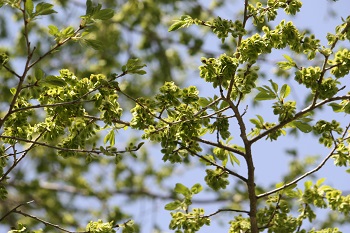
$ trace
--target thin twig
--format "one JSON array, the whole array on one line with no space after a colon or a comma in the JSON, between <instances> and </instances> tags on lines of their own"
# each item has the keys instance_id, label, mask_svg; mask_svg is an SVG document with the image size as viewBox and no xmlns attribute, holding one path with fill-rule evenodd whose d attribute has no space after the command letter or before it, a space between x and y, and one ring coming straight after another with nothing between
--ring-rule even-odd
<instances>
[{"instance_id":1,"label":"thin twig","mask_svg":"<svg viewBox=\"0 0 350 233\"><path fill-rule=\"evenodd\" d=\"M18 205L8 212L2 217L0 218L0 222L3 220L9 215L15 211L20 207L24 205L30 204L34 202L34 200L32 200L25 203L22 203Z\"/></svg>"},{"instance_id":2,"label":"thin twig","mask_svg":"<svg viewBox=\"0 0 350 233\"><path fill-rule=\"evenodd\" d=\"M312 104L294 115L292 118L281 122L273 127L263 132L257 136L251 139L250 142L252 144L271 133L277 130L282 128L289 123L293 121L314 110L315 109L320 107L328 103L338 100L348 100L350 99L350 95L345 95L343 96L338 96L327 99L320 102L314 105L312 105Z\"/></svg>"},{"instance_id":3,"label":"thin twig","mask_svg":"<svg viewBox=\"0 0 350 233\"><path fill-rule=\"evenodd\" d=\"M213 216L221 212L234 212L241 213L245 213L249 215L250 213L249 211L234 209L218 209L217 211L211 214L204 216L202 217L204 218L208 218Z\"/></svg>"},{"instance_id":4,"label":"thin twig","mask_svg":"<svg viewBox=\"0 0 350 233\"><path fill-rule=\"evenodd\" d=\"M193 138L193 139L199 142L209 145L221 148L226 150L240 155L244 157L245 157L245 153L241 151L222 144L220 144L207 140L196 137Z\"/></svg>"},{"instance_id":5,"label":"thin twig","mask_svg":"<svg viewBox=\"0 0 350 233\"><path fill-rule=\"evenodd\" d=\"M30 146L19 159L15 159L13 164L0 178L0 182L4 180L7 176L19 163L28 153L35 145L37 142L43 135L46 131L45 129L44 131L39 134L37 138L33 141L29 141L32 143ZM6 137L8 136L4 136L0 135L0 138Z\"/></svg>"},{"instance_id":6,"label":"thin twig","mask_svg":"<svg viewBox=\"0 0 350 233\"><path fill-rule=\"evenodd\" d=\"M31 218L36 220L46 225L46 226L50 226L60 230L64 232L71 233L89 233L86 231L70 231L63 228L56 224L51 223L47 221L37 217L33 215L31 215L20 210L15 209L13 212L19 214L23 215L23 216Z\"/></svg>"},{"instance_id":7,"label":"thin twig","mask_svg":"<svg viewBox=\"0 0 350 233\"><path fill-rule=\"evenodd\" d=\"M229 174L234 176L240 179L244 182L247 183L247 178L246 178L239 174L225 167L220 165L215 162L212 161L201 155L200 155L192 150L188 147L185 146L180 143L177 143L181 145L181 148L179 149L185 149L193 155L194 155L207 162L213 166L214 166L221 169L223 171L229 173Z\"/></svg>"},{"instance_id":8,"label":"thin twig","mask_svg":"<svg viewBox=\"0 0 350 233\"><path fill-rule=\"evenodd\" d=\"M260 229L265 229L271 227L271 223L274 218L276 214L278 209L279 209L279 206L282 196L280 193L278 196L278 200L277 200L275 208L269 219L267 224L265 226L261 227L258 228Z\"/></svg>"},{"instance_id":9,"label":"thin twig","mask_svg":"<svg viewBox=\"0 0 350 233\"><path fill-rule=\"evenodd\" d=\"M40 142L34 141L27 139L20 138L11 136L6 136L0 135L0 139L1 138L11 139L23 142L31 143L34 145L38 145L54 149L62 151L67 151L71 152L84 153L103 154L103 152L99 150L93 150L76 149L60 147L55 146ZM136 148L138 149L125 150L113 152L114 153L116 154L130 152L136 151L140 148Z\"/></svg>"},{"instance_id":10,"label":"thin twig","mask_svg":"<svg viewBox=\"0 0 350 233\"><path fill-rule=\"evenodd\" d=\"M334 147L325 159L316 167L308 172L307 172L294 180L280 187L275 189L261 194L256 196L258 199L261 198L268 196L272 194L280 191L286 188L298 183L299 181L312 174L316 172L322 168L325 164L331 157L334 153L336 149L336 147Z\"/></svg>"}]
</instances>

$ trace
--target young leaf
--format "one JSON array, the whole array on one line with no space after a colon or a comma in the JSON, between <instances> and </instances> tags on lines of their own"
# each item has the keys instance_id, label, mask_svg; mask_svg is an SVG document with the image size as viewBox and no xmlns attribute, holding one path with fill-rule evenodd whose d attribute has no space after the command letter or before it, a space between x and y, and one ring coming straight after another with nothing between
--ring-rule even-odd
<instances>
[{"instance_id":1,"label":"young leaf","mask_svg":"<svg viewBox=\"0 0 350 233\"><path fill-rule=\"evenodd\" d=\"M184 21L178 21L174 23L169 27L168 31L170 31L168 32L174 31L185 26L186 24L186 22Z\"/></svg>"},{"instance_id":2,"label":"young leaf","mask_svg":"<svg viewBox=\"0 0 350 233\"><path fill-rule=\"evenodd\" d=\"M274 80L270 79L269 82L270 82L273 89L276 94L278 90L278 84L272 81Z\"/></svg>"},{"instance_id":3,"label":"young leaf","mask_svg":"<svg viewBox=\"0 0 350 233\"><path fill-rule=\"evenodd\" d=\"M262 123L257 119L253 118L249 120L251 121L250 122L254 124L257 128L263 128L263 123Z\"/></svg>"},{"instance_id":4,"label":"young leaf","mask_svg":"<svg viewBox=\"0 0 350 233\"><path fill-rule=\"evenodd\" d=\"M276 98L276 95L274 93L265 91L261 91L255 96L254 100L257 101L267 100L271 100Z\"/></svg>"},{"instance_id":5,"label":"young leaf","mask_svg":"<svg viewBox=\"0 0 350 233\"><path fill-rule=\"evenodd\" d=\"M206 107L210 102L207 98L201 97L200 97L198 102L201 107Z\"/></svg>"},{"instance_id":6,"label":"young leaf","mask_svg":"<svg viewBox=\"0 0 350 233\"><path fill-rule=\"evenodd\" d=\"M61 78L56 76L50 75L51 76L47 76L39 82L45 86L62 87L67 85L66 81Z\"/></svg>"},{"instance_id":7,"label":"young leaf","mask_svg":"<svg viewBox=\"0 0 350 233\"><path fill-rule=\"evenodd\" d=\"M84 42L89 46L96 50L102 50L103 48L103 43L101 41L90 39L84 39Z\"/></svg>"},{"instance_id":8,"label":"young leaf","mask_svg":"<svg viewBox=\"0 0 350 233\"><path fill-rule=\"evenodd\" d=\"M262 116L260 115L256 115L262 125L264 122L264 120Z\"/></svg>"},{"instance_id":9,"label":"young leaf","mask_svg":"<svg viewBox=\"0 0 350 233\"><path fill-rule=\"evenodd\" d=\"M25 9L27 13L31 16L33 12L34 6L32 0L29 0L25 1Z\"/></svg>"},{"instance_id":10,"label":"young leaf","mask_svg":"<svg viewBox=\"0 0 350 233\"><path fill-rule=\"evenodd\" d=\"M323 182L327 179L325 178L319 178L321 179L317 180L316 185L319 186L323 183L325 183Z\"/></svg>"},{"instance_id":11,"label":"young leaf","mask_svg":"<svg viewBox=\"0 0 350 233\"><path fill-rule=\"evenodd\" d=\"M203 190L203 187L198 183L196 183L196 184L192 186L191 191L192 194L197 194Z\"/></svg>"},{"instance_id":12,"label":"young leaf","mask_svg":"<svg viewBox=\"0 0 350 233\"><path fill-rule=\"evenodd\" d=\"M103 142L104 142L105 145L108 141L110 144L110 146L114 146L115 142L115 132L114 130L110 130L104 138Z\"/></svg>"},{"instance_id":13,"label":"young leaf","mask_svg":"<svg viewBox=\"0 0 350 233\"><path fill-rule=\"evenodd\" d=\"M93 14L92 18L99 20L107 20L113 17L114 15L114 10L112 9L103 9L99 11L94 14Z\"/></svg>"},{"instance_id":14,"label":"young leaf","mask_svg":"<svg viewBox=\"0 0 350 233\"><path fill-rule=\"evenodd\" d=\"M174 190L175 192L183 195L186 196L190 194L190 190L187 187L180 183L176 183L175 189Z\"/></svg>"},{"instance_id":15,"label":"young leaf","mask_svg":"<svg viewBox=\"0 0 350 233\"><path fill-rule=\"evenodd\" d=\"M295 121L291 123L301 131L305 133L308 133L312 131L312 126L311 126L308 124L304 122L299 121Z\"/></svg>"},{"instance_id":16,"label":"young leaf","mask_svg":"<svg viewBox=\"0 0 350 233\"><path fill-rule=\"evenodd\" d=\"M290 93L291 89L289 85L285 84L284 84L281 89L280 92L280 98L285 99Z\"/></svg>"},{"instance_id":17,"label":"young leaf","mask_svg":"<svg viewBox=\"0 0 350 233\"><path fill-rule=\"evenodd\" d=\"M86 3L86 15L88 15L92 13L93 8L92 1L91 0L87 0Z\"/></svg>"},{"instance_id":18,"label":"young leaf","mask_svg":"<svg viewBox=\"0 0 350 233\"><path fill-rule=\"evenodd\" d=\"M330 103L329 106L331 106L334 112L340 112L344 111L343 106L337 103Z\"/></svg>"},{"instance_id":19,"label":"young leaf","mask_svg":"<svg viewBox=\"0 0 350 233\"><path fill-rule=\"evenodd\" d=\"M39 80L43 78L44 78L45 75L42 69L36 68L38 69L36 69L34 74L36 79Z\"/></svg>"},{"instance_id":20,"label":"young leaf","mask_svg":"<svg viewBox=\"0 0 350 233\"><path fill-rule=\"evenodd\" d=\"M293 59L287 55L285 54L282 56L288 61L291 63L294 63Z\"/></svg>"},{"instance_id":21,"label":"young leaf","mask_svg":"<svg viewBox=\"0 0 350 233\"><path fill-rule=\"evenodd\" d=\"M181 202L177 200L172 202L171 202L165 205L165 210L170 210L168 211L179 209L181 206Z\"/></svg>"},{"instance_id":22,"label":"young leaf","mask_svg":"<svg viewBox=\"0 0 350 233\"><path fill-rule=\"evenodd\" d=\"M49 34L54 35L52 36L57 36L59 33L59 29L54 25L50 25L48 26L49 30Z\"/></svg>"},{"instance_id":23,"label":"young leaf","mask_svg":"<svg viewBox=\"0 0 350 233\"><path fill-rule=\"evenodd\" d=\"M53 5L49 3L41 2L36 5L34 14L35 16L42 15L47 15L55 13L57 13L56 11L52 9L53 7Z\"/></svg>"},{"instance_id":24,"label":"young leaf","mask_svg":"<svg viewBox=\"0 0 350 233\"><path fill-rule=\"evenodd\" d=\"M240 165L240 162L237 158L233 153L229 153L229 156L231 164L234 165L235 162L237 164Z\"/></svg>"}]
</instances>

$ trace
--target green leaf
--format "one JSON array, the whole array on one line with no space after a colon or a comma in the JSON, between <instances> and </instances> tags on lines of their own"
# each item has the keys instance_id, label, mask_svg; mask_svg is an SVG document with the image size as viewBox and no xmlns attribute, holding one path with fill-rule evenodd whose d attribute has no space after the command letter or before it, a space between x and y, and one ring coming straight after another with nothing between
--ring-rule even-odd
<instances>
[{"instance_id":1,"label":"green leaf","mask_svg":"<svg viewBox=\"0 0 350 233\"><path fill-rule=\"evenodd\" d=\"M263 128L263 124L257 119L254 118L250 119L250 122L254 124L257 128Z\"/></svg>"},{"instance_id":2,"label":"green leaf","mask_svg":"<svg viewBox=\"0 0 350 233\"><path fill-rule=\"evenodd\" d=\"M51 76L47 76L39 82L45 86L62 87L66 86L66 81L61 78L56 76L50 75Z\"/></svg>"},{"instance_id":3,"label":"green leaf","mask_svg":"<svg viewBox=\"0 0 350 233\"><path fill-rule=\"evenodd\" d=\"M169 27L168 32L174 31L179 29L183 27L188 23L184 21L178 21L174 23Z\"/></svg>"},{"instance_id":4,"label":"green leaf","mask_svg":"<svg viewBox=\"0 0 350 233\"><path fill-rule=\"evenodd\" d=\"M293 60L292 58L287 55L283 55L284 57L287 61L285 61L277 62L277 66L278 65L280 69L284 70L288 70L291 69L291 68L296 66L296 64Z\"/></svg>"},{"instance_id":5,"label":"green leaf","mask_svg":"<svg viewBox=\"0 0 350 233\"><path fill-rule=\"evenodd\" d=\"M293 59L289 56L285 54L283 56L285 59L291 63L294 63Z\"/></svg>"},{"instance_id":6,"label":"green leaf","mask_svg":"<svg viewBox=\"0 0 350 233\"><path fill-rule=\"evenodd\" d=\"M103 48L103 43L101 41L90 39L84 39L84 42L89 46L96 50L102 50Z\"/></svg>"},{"instance_id":7,"label":"green leaf","mask_svg":"<svg viewBox=\"0 0 350 233\"><path fill-rule=\"evenodd\" d=\"M255 97L254 100L257 101L267 100L271 100L276 98L276 95L274 93L263 91L259 92Z\"/></svg>"},{"instance_id":8,"label":"green leaf","mask_svg":"<svg viewBox=\"0 0 350 233\"><path fill-rule=\"evenodd\" d=\"M191 191L192 194L197 194L203 190L203 187L198 183L196 183L196 184L192 186Z\"/></svg>"},{"instance_id":9,"label":"green leaf","mask_svg":"<svg viewBox=\"0 0 350 233\"><path fill-rule=\"evenodd\" d=\"M110 146L114 146L115 142L115 132L112 128L112 130L110 130L104 138L103 142L104 142L105 145L108 141L110 144Z\"/></svg>"},{"instance_id":10,"label":"green leaf","mask_svg":"<svg viewBox=\"0 0 350 233\"><path fill-rule=\"evenodd\" d=\"M264 120L262 116L260 115L256 115L262 125L264 122Z\"/></svg>"},{"instance_id":11,"label":"green leaf","mask_svg":"<svg viewBox=\"0 0 350 233\"><path fill-rule=\"evenodd\" d=\"M308 124L304 122L299 121L296 121L292 122L292 124L293 125L299 129L301 131L305 133L308 133L312 131L312 126L311 126Z\"/></svg>"},{"instance_id":12,"label":"green leaf","mask_svg":"<svg viewBox=\"0 0 350 233\"><path fill-rule=\"evenodd\" d=\"M240 162L237 158L233 153L229 153L229 156L231 164L234 165L235 162L237 164L240 165Z\"/></svg>"},{"instance_id":13,"label":"green leaf","mask_svg":"<svg viewBox=\"0 0 350 233\"><path fill-rule=\"evenodd\" d=\"M334 112L343 112L344 111L343 106L337 103L330 103L329 106L331 106Z\"/></svg>"},{"instance_id":14,"label":"green leaf","mask_svg":"<svg viewBox=\"0 0 350 233\"><path fill-rule=\"evenodd\" d=\"M50 25L48 26L49 30L49 34L54 35L52 36L57 36L59 33L59 29L54 25Z\"/></svg>"},{"instance_id":15,"label":"green leaf","mask_svg":"<svg viewBox=\"0 0 350 233\"><path fill-rule=\"evenodd\" d=\"M277 62L278 67L283 70L288 70L292 68L293 67L290 63L285 61L280 61L282 62Z\"/></svg>"},{"instance_id":16,"label":"green leaf","mask_svg":"<svg viewBox=\"0 0 350 233\"><path fill-rule=\"evenodd\" d=\"M72 26L68 26L68 27L62 30L62 35L66 36L67 37L72 36L74 33L74 28Z\"/></svg>"},{"instance_id":17,"label":"green leaf","mask_svg":"<svg viewBox=\"0 0 350 233\"><path fill-rule=\"evenodd\" d=\"M11 94L14 95L15 95L17 88L14 87L10 89Z\"/></svg>"},{"instance_id":18,"label":"green leaf","mask_svg":"<svg viewBox=\"0 0 350 233\"><path fill-rule=\"evenodd\" d=\"M175 210L181 208L181 202L177 200L176 201L168 203L169 204L166 204L164 208L166 209L164 210L170 210L168 211Z\"/></svg>"},{"instance_id":19,"label":"green leaf","mask_svg":"<svg viewBox=\"0 0 350 233\"><path fill-rule=\"evenodd\" d=\"M31 16L33 12L34 8L34 6L32 0L26 0L25 3L25 9L27 13Z\"/></svg>"},{"instance_id":20,"label":"green leaf","mask_svg":"<svg viewBox=\"0 0 350 233\"><path fill-rule=\"evenodd\" d=\"M285 84L284 84L281 89L280 92L280 98L284 99L285 98L290 94L291 89L289 85Z\"/></svg>"},{"instance_id":21,"label":"green leaf","mask_svg":"<svg viewBox=\"0 0 350 233\"><path fill-rule=\"evenodd\" d=\"M201 107L205 107L209 105L210 103L210 102L207 98L201 97L200 97L198 101L198 102Z\"/></svg>"},{"instance_id":22,"label":"green leaf","mask_svg":"<svg viewBox=\"0 0 350 233\"><path fill-rule=\"evenodd\" d=\"M306 181L304 184L305 190L306 190L310 189L312 185L312 181Z\"/></svg>"},{"instance_id":23,"label":"green leaf","mask_svg":"<svg viewBox=\"0 0 350 233\"><path fill-rule=\"evenodd\" d=\"M176 185L174 191L177 193L184 195L184 196L188 196L190 194L190 190L187 187L180 183L176 183Z\"/></svg>"},{"instance_id":24,"label":"green leaf","mask_svg":"<svg viewBox=\"0 0 350 233\"><path fill-rule=\"evenodd\" d=\"M112 9L103 9L93 14L92 18L100 20L107 20L113 17L114 15L114 10Z\"/></svg>"},{"instance_id":25,"label":"green leaf","mask_svg":"<svg viewBox=\"0 0 350 233\"><path fill-rule=\"evenodd\" d=\"M325 183L323 182L327 179L325 178L321 178L317 180L316 185L319 186L323 183Z\"/></svg>"},{"instance_id":26,"label":"green leaf","mask_svg":"<svg viewBox=\"0 0 350 233\"><path fill-rule=\"evenodd\" d=\"M147 73L145 70L138 70L129 72L130 73L136 74L143 75Z\"/></svg>"},{"instance_id":27,"label":"green leaf","mask_svg":"<svg viewBox=\"0 0 350 233\"><path fill-rule=\"evenodd\" d=\"M136 74L140 74L141 75L146 74L146 71L142 70L143 67L146 67L146 65L141 62L138 58L134 58L136 59L129 59L126 65L122 67L122 71L124 72Z\"/></svg>"},{"instance_id":28,"label":"green leaf","mask_svg":"<svg viewBox=\"0 0 350 233\"><path fill-rule=\"evenodd\" d=\"M270 79L269 82L270 82L273 89L276 94L278 90L278 84L272 81L274 80Z\"/></svg>"},{"instance_id":29,"label":"green leaf","mask_svg":"<svg viewBox=\"0 0 350 233\"><path fill-rule=\"evenodd\" d=\"M87 0L86 3L86 15L88 15L92 13L93 8L92 1L91 0Z\"/></svg>"},{"instance_id":30,"label":"green leaf","mask_svg":"<svg viewBox=\"0 0 350 233\"><path fill-rule=\"evenodd\" d=\"M43 78L44 78L45 74L42 69L36 68L38 69L36 69L34 74L36 79L39 80Z\"/></svg>"},{"instance_id":31,"label":"green leaf","mask_svg":"<svg viewBox=\"0 0 350 233\"><path fill-rule=\"evenodd\" d=\"M55 13L57 13L56 11L52 9L53 7L53 5L49 3L41 2L36 5L34 14L35 16L42 15L47 15Z\"/></svg>"}]
</instances>

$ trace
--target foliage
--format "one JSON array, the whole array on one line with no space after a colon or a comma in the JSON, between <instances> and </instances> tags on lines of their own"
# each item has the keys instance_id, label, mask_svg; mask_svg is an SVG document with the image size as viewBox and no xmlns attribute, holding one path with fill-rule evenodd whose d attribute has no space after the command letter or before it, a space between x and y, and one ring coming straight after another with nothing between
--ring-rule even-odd
<instances>
[{"instance_id":1,"label":"foliage","mask_svg":"<svg viewBox=\"0 0 350 233\"><path fill-rule=\"evenodd\" d=\"M168 200L164 210L170 211L169 229L179 232L195 232L213 224L214 217L226 213L232 213L227 225L230 232L340 232L339 226L349 224L350 197L341 190L326 184L324 178L315 178L315 174L332 159L335 167L348 167L350 160L350 122L340 120L339 116L350 113L350 93L347 86L350 68L350 53L348 49L350 38L350 16L345 19L326 38L328 45L322 45L321 40L309 32L300 30L293 21L282 20L276 23L277 14L295 15L301 10L302 2L298 0L245 1L239 18L229 19L211 15L223 2L206 9L197 2L180 4L175 1L106 1L96 4L89 0L81 7L78 2L61 0L57 5L29 0L22 1L2 0L0 7L13 15L20 34L18 41L13 41L12 47L0 48L1 100L0 111L0 197L2 201L0 223L13 229L8 232L96 232L112 233L121 230L126 233L139 232L143 227L136 215L130 216L126 210L114 204L113 199L122 194L129 203L148 198ZM274 154L273 141L280 142L285 137L293 140L311 133L323 148L321 158L307 157L300 160L295 149L286 152L294 156L290 164L290 171L273 187L267 187L257 182L256 159L261 153L254 148L258 143L266 143ZM185 87L179 77L189 61L181 58L187 54L192 56L200 54L199 76L212 91L200 95L199 86L191 85ZM197 183L188 187L184 183L176 183L175 188L168 187L178 168L190 170L195 166L201 170ZM220 56L202 52L204 41L194 27L216 36L222 44ZM60 10L68 10L72 3L83 9L76 27L60 22ZM277 74L265 80L264 60L283 48L283 56L275 65ZM212 213L206 214L204 203L225 202ZM141 41L138 50L124 34L127 30ZM170 25L159 25L167 12L176 20ZM165 45L184 44L188 50L183 54ZM326 209L330 212L327 220L318 220L318 209ZM151 161L156 159L152 145L156 145L162 155L162 161ZM301 87L308 96L303 103L297 97ZM335 119L329 119L318 114L325 110L332 112ZM264 105L265 111L259 112L244 106ZM200 199L206 195L216 197L208 201ZM168 26L168 37L163 38L162 32ZM6 29L3 38L9 40ZM90 202L90 198L97 199L96 204ZM239 170L240 165L247 168L243 171Z\"/></svg>"}]
</instances>

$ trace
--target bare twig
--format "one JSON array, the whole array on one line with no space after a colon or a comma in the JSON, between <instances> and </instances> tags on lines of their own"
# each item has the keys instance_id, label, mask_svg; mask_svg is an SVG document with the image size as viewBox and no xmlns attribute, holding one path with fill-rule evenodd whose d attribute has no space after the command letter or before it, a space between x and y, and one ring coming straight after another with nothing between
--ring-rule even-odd
<instances>
[{"instance_id":1,"label":"bare twig","mask_svg":"<svg viewBox=\"0 0 350 233\"><path fill-rule=\"evenodd\" d=\"M196 137L193 138L193 139L199 142L209 145L221 148L231 152L235 153L244 157L245 157L245 153L239 150L235 149L231 147L226 146L222 144L217 143L207 140Z\"/></svg>"},{"instance_id":2,"label":"bare twig","mask_svg":"<svg viewBox=\"0 0 350 233\"><path fill-rule=\"evenodd\" d=\"M29 141L32 143L28 149L26 149L26 150L23 154L19 159L15 159L13 164L0 178L0 182L4 180L7 176L19 163L28 153L38 142L37 142L43 135L46 131L43 131L43 132L39 134L37 138L33 141ZM0 135L0 138L6 137L8 136L4 136ZM12 138L10 137L10 139L14 139Z\"/></svg>"},{"instance_id":3,"label":"bare twig","mask_svg":"<svg viewBox=\"0 0 350 233\"><path fill-rule=\"evenodd\" d=\"M261 194L256 196L258 199L261 198L268 196L272 194L280 191L288 187L298 183L299 181L312 174L316 172L322 168L331 157L334 153L336 150L336 146L334 146L334 147L324 160L316 167L308 172L307 172L294 180L280 187L275 189Z\"/></svg>"},{"instance_id":4,"label":"bare twig","mask_svg":"<svg viewBox=\"0 0 350 233\"><path fill-rule=\"evenodd\" d=\"M202 217L204 218L208 218L213 216L221 212L234 212L241 213L245 213L249 215L250 213L249 211L234 209L218 209L217 211L211 214L204 216Z\"/></svg>"},{"instance_id":5,"label":"bare twig","mask_svg":"<svg viewBox=\"0 0 350 233\"><path fill-rule=\"evenodd\" d=\"M63 228L56 224L51 223L47 221L37 217L33 215L31 215L20 210L15 209L13 212L19 214L23 215L23 216L31 218L36 220L46 225L46 226L50 226L60 230L67 233L89 233L86 231L70 231Z\"/></svg>"},{"instance_id":6,"label":"bare twig","mask_svg":"<svg viewBox=\"0 0 350 233\"><path fill-rule=\"evenodd\" d=\"M24 205L30 204L34 202L34 200L32 200L25 203L22 203L18 205L8 212L2 217L0 218L0 222L3 220L12 213L13 213L20 207Z\"/></svg>"}]
</instances>

